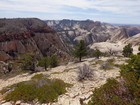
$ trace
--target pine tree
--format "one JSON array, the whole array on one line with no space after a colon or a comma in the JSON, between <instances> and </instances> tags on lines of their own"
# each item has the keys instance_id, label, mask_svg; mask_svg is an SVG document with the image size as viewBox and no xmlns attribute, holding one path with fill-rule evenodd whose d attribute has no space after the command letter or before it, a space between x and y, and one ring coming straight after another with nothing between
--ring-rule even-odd
<instances>
[{"instance_id":1,"label":"pine tree","mask_svg":"<svg viewBox=\"0 0 140 105\"><path fill-rule=\"evenodd\" d=\"M50 67L54 67L58 66L58 59L56 55L52 55L49 59L49 63Z\"/></svg>"},{"instance_id":2,"label":"pine tree","mask_svg":"<svg viewBox=\"0 0 140 105\"><path fill-rule=\"evenodd\" d=\"M32 53L26 53L28 54L24 54L21 58L21 63L22 61L21 68L24 70L32 70L30 71L35 72L36 62L36 58L34 54Z\"/></svg>"},{"instance_id":3,"label":"pine tree","mask_svg":"<svg viewBox=\"0 0 140 105\"><path fill-rule=\"evenodd\" d=\"M82 57L87 55L87 49L84 41L82 39L75 47L75 49L73 53L75 57L79 58L80 63L82 58Z\"/></svg>"},{"instance_id":4,"label":"pine tree","mask_svg":"<svg viewBox=\"0 0 140 105\"><path fill-rule=\"evenodd\" d=\"M124 57L131 57L129 56L133 54L133 49L131 44L126 45L123 49L123 53Z\"/></svg>"},{"instance_id":5,"label":"pine tree","mask_svg":"<svg viewBox=\"0 0 140 105\"><path fill-rule=\"evenodd\" d=\"M38 65L45 68L46 71L47 69L47 68L49 65L49 61L48 57L43 57L40 61L39 59L39 64Z\"/></svg>"}]
</instances>

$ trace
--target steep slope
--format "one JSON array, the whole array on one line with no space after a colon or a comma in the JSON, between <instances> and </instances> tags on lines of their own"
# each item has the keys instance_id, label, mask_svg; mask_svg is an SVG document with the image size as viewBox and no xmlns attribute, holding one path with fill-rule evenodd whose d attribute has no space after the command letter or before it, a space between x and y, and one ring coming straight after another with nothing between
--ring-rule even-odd
<instances>
[{"instance_id":1,"label":"steep slope","mask_svg":"<svg viewBox=\"0 0 140 105\"><path fill-rule=\"evenodd\" d=\"M55 30L64 41L72 46L74 44L78 41L82 39L86 41L87 45L92 44L96 42L105 42L107 41L112 42L116 42L127 38L130 36L127 33L126 29L121 27L111 25L111 24L104 23L91 21L91 20L80 21L72 20L61 20L59 21L49 20L45 22Z\"/></svg>"},{"instance_id":2,"label":"steep slope","mask_svg":"<svg viewBox=\"0 0 140 105\"><path fill-rule=\"evenodd\" d=\"M109 41L111 42L115 42L122 41L128 38L129 38L129 34L128 34L126 29L124 28L119 28L118 31L117 29L115 33L114 33Z\"/></svg>"},{"instance_id":3,"label":"steep slope","mask_svg":"<svg viewBox=\"0 0 140 105\"><path fill-rule=\"evenodd\" d=\"M132 36L134 36L140 33L140 26L121 26L126 29L128 34L129 34L130 38Z\"/></svg>"},{"instance_id":4,"label":"steep slope","mask_svg":"<svg viewBox=\"0 0 140 105\"><path fill-rule=\"evenodd\" d=\"M136 45L140 45L140 33L136 35L129 38L124 41L124 43L130 43L135 46Z\"/></svg>"},{"instance_id":5,"label":"steep slope","mask_svg":"<svg viewBox=\"0 0 140 105\"><path fill-rule=\"evenodd\" d=\"M60 56L64 56L63 57L67 54L65 52L66 50L57 34L49 27L47 26L45 22L35 18L30 18L22 19L18 18L20 19L0 19L0 60L6 60L14 56L15 55L24 53L29 52L38 52L40 56L44 55L48 55L56 53Z\"/></svg>"}]
</instances>

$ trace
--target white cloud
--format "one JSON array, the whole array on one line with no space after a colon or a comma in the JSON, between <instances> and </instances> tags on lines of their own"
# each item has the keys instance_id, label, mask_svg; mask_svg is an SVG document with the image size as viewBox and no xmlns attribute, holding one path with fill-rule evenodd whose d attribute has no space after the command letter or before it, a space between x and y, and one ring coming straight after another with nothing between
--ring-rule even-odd
<instances>
[{"instance_id":1,"label":"white cloud","mask_svg":"<svg viewBox=\"0 0 140 105\"><path fill-rule=\"evenodd\" d=\"M115 15L119 15L131 17L135 17L140 18L140 13L139 15L140 9L140 0L0 0L0 10L3 11L3 10L10 11L16 11L21 12L25 11L29 12L44 13L61 14L65 14L66 17L66 14L75 14L77 13L77 15L79 14L88 15L98 15L100 14L101 16L105 14L105 13L109 15L112 14L115 16ZM75 17L79 17L77 16L75 16ZM71 15L67 15L69 16ZM69 9L70 8L72 9ZM3 16L0 16L1 17Z\"/></svg>"},{"instance_id":2,"label":"white cloud","mask_svg":"<svg viewBox=\"0 0 140 105\"><path fill-rule=\"evenodd\" d=\"M66 6L73 7L83 9L95 9L99 11L106 12L121 13L128 14L126 13L132 14L136 14L139 10L140 12L140 0L115 0L117 1L109 0L7 0L5 0L0 1L0 10L12 10L23 11L40 12L49 12L53 13L58 12L63 12L67 10L64 10ZM75 12L77 11L72 11Z\"/></svg>"}]
</instances>

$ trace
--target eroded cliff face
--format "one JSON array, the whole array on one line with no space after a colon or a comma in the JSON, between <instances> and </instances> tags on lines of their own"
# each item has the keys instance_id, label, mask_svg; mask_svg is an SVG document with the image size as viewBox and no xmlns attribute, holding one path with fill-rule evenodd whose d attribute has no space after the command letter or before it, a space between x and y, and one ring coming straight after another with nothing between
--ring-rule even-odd
<instances>
[{"instance_id":1,"label":"eroded cliff face","mask_svg":"<svg viewBox=\"0 0 140 105\"><path fill-rule=\"evenodd\" d=\"M126 29L118 26L114 26L110 24L98 22L96 20L96 22L89 20L82 21L70 20L62 20L58 21L50 20L51 21L46 21L47 24L54 29L65 42L67 44L72 46L73 45L80 40L85 40L85 41L87 44L88 45L98 42L107 42L105 41L111 42L115 42L128 38L129 36Z\"/></svg>"},{"instance_id":2,"label":"eroded cliff face","mask_svg":"<svg viewBox=\"0 0 140 105\"><path fill-rule=\"evenodd\" d=\"M4 61L8 59L12 58L12 56L16 54L16 55L28 52L38 52L40 56L45 55L57 54L57 55L65 57L67 54L64 52L66 51L65 48L57 34L49 27L46 24L46 23L40 20L35 18L30 18L32 19L0 19L0 60L2 60Z\"/></svg>"},{"instance_id":3,"label":"eroded cliff face","mask_svg":"<svg viewBox=\"0 0 140 105\"><path fill-rule=\"evenodd\" d=\"M140 43L140 33L136 35L131 37L126 40L124 40L124 43L130 43L134 46L137 46L138 45L139 47Z\"/></svg>"}]
</instances>

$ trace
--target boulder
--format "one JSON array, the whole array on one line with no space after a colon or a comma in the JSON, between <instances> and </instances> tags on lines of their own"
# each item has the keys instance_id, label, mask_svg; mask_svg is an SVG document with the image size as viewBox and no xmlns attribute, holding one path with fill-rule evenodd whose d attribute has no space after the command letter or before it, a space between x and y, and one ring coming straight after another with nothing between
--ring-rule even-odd
<instances>
[{"instance_id":1,"label":"boulder","mask_svg":"<svg viewBox=\"0 0 140 105\"><path fill-rule=\"evenodd\" d=\"M9 102L5 102L7 103L3 103L2 105L13 105Z\"/></svg>"},{"instance_id":2,"label":"boulder","mask_svg":"<svg viewBox=\"0 0 140 105\"><path fill-rule=\"evenodd\" d=\"M15 105L21 105L21 101L20 100L16 102Z\"/></svg>"}]
</instances>

